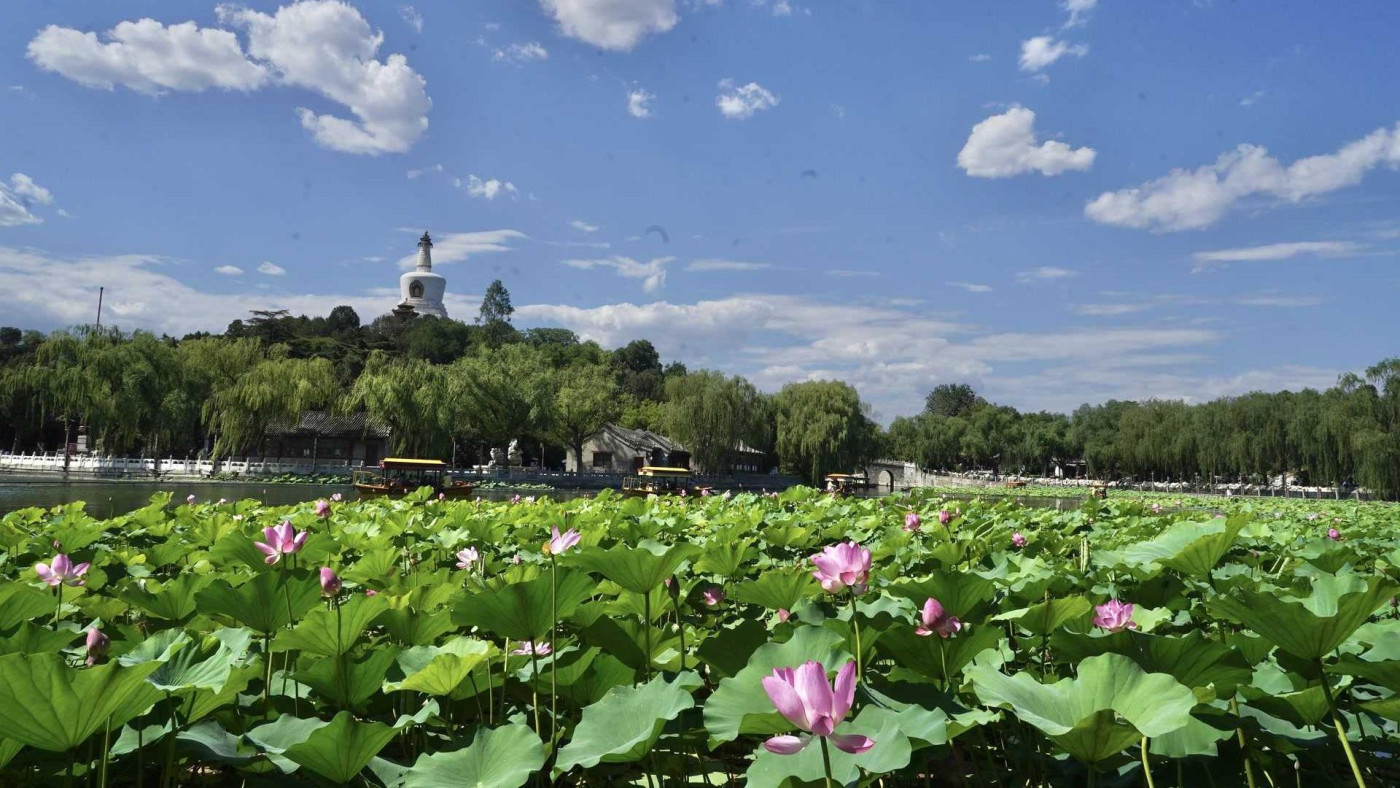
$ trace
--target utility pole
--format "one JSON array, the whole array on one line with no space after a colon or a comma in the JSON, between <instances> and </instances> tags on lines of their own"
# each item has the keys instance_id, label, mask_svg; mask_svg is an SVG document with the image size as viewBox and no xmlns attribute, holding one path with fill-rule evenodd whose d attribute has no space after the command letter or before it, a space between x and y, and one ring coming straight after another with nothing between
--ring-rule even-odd
<instances>
[{"instance_id":1,"label":"utility pole","mask_svg":"<svg viewBox=\"0 0 1400 788\"><path fill-rule=\"evenodd\" d=\"M99 287L99 299L97 309L96 324L96 328L100 329L101 323L101 317L103 294L106 287Z\"/></svg>"}]
</instances>

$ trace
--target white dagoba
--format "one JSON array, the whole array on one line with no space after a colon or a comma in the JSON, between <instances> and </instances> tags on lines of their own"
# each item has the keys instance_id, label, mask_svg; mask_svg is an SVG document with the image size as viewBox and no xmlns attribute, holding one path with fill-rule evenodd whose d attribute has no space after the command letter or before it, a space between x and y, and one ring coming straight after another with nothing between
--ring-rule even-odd
<instances>
[{"instance_id":1,"label":"white dagoba","mask_svg":"<svg viewBox=\"0 0 1400 788\"><path fill-rule=\"evenodd\" d=\"M448 316L442 300L445 292L446 282L443 277L432 272L431 249L433 245L429 234L425 230L419 242L416 269L400 276L400 285L402 300L399 309L405 311L411 307L414 312L420 315L447 318Z\"/></svg>"}]
</instances>

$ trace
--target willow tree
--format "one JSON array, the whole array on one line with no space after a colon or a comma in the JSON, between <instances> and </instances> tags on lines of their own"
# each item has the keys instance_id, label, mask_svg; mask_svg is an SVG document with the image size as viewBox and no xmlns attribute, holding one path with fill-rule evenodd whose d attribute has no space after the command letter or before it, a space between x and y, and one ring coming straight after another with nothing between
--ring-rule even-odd
<instances>
[{"instance_id":1,"label":"willow tree","mask_svg":"<svg viewBox=\"0 0 1400 788\"><path fill-rule=\"evenodd\" d=\"M554 372L552 384L552 402L545 435L566 446L574 453L577 468L583 469L582 451L584 442L608 423L617 420L621 415L624 404L620 389L611 370L601 365L583 364L569 366Z\"/></svg>"},{"instance_id":2,"label":"willow tree","mask_svg":"<svg viewBox=\"0 0 1400 788\"><path fill-rule=\"evenodd\" d=\"M420 359L396 359L376 350L370 356L363 371L338 406L345 413L363 410L372 423L389 427L394 452L416 457L446 456L452 440L450 393L444 368Z\"/></svg>"},{"instance_id":3,"label":"willow tree","mask_svg":"<svg viewBox=\"0 0 1400 788\"><path fill-rule=\"evenodd\" d=\"M213 455L217 458L259 445L268 426L277 423L294 423L304 411L327 407L337 399L337 382L333 365L325 358L303 359L286 358L274 347L270 357L257 363L237 378L232 385L214 393L204 407L205 419L216 436Z\"/></svg>"},{"instance_id":4,"label":"willow tree","mask_svg":"<svg viewBox=\"0 0 1400 788\"><path fill-rule=\"evenodd\" d=\"M483 349L475 355L461 358L447 368L446 375L455 434L473 436L485 442L488 447L503 447L511 441L528 435L544 433L548 428L552 408L551 373L544 356L539 350L522 343L491 349Z\"/></svg>"},{"instance_id":5,"label":"willow tree","mask_svg":"<svg viewBox=\"0 0 1400 788\"><path fill-rule=\"evenodd\" d=\"M666 404L665 427L668 435L684 445L700 468L711 473L728 472L739 443L756 444L762 432L759 421L763 412L761 401L762 396L750 382L740 376L728 377L719 372L703 370L668 378L665 385Z\"/></svg>"},{"instance_id":6,"label":"willow tree","mask_svg":"<svg viewBox=\"0 0 1400 788\"><path fill-rule=\"evenodd\" d=\"M847 472L869 457L874 444L876 429L853 386L839 381L811 381L786 385L775 397L777 416L777 450L784 465L806 476L810 482L817 483L827 473L839 471Z\"/></svg>"}]
</instances>

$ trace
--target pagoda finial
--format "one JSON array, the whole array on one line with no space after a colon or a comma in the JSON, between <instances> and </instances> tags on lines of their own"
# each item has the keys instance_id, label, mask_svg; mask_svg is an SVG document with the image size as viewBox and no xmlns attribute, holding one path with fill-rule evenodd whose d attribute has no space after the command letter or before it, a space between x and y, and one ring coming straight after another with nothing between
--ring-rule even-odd
<instances>
[{"instance_id":1,"label":"pagoda finial","mask_svg":"<svg viewBox=\"0 0 1400 788\"><path fill-rule=\"evenodd\" d=\"M433 245L429 233L425 230L419 241L419 246L421 247L425 246L430 247Z\"/></svg>"}]
</instances>

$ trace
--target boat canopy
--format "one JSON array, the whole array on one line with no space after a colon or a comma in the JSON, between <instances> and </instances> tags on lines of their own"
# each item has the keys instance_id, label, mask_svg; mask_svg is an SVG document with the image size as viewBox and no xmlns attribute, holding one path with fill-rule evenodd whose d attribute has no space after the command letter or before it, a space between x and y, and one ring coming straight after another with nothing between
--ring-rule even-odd
<instances>
[{"instance_id":1,"label":"boat canopy","mask_svg":"<svg viewBox=\"0 0 1400 788\"><path fill-rule=\"evenodd\" d=\"M398 469L431 470L447 468L447 464L441 460L429 459L397 458L385 458L380 466L386 469Z\"/></svg>"},{"instance_id":2,"label":"boat canopy","mask_svg":"<svg viewBox=\"0 0 1400 788\"><path fill-rule=\"evenodd\" d=\"M671 467L645 466L639 469L638 474L646 476L659 476L678 475L689 476L691 473L690 469Z\"/></svg>"}]
</instances>

